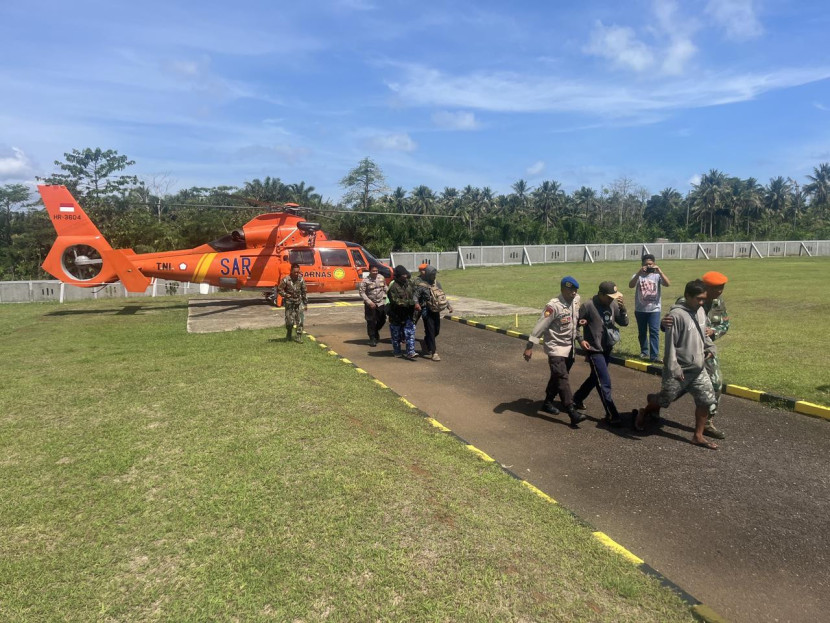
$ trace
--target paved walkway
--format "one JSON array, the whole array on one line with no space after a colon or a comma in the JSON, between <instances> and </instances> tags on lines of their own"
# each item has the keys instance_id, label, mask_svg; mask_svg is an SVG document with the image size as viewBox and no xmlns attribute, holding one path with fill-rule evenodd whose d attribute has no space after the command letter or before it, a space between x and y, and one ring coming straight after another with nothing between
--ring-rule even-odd
<instances>
[{"instance_id":1,"label":"paved walkway","mask_svg":"<svg viewBox=\"0 0 830 623\"><path fill-rule=\"evenodd\" d=\"M689 444L693 421L691 400L686 396L665 413L666 425L654 434L642 436L600 425L601 407L595 393L585 402L590 419L577 430L570 429L565 416L549 417L538 412L548 373L546 359L538 347L530 364L522 360L523 343L517 339L443 320L438 343L442 362L395 360L387 339L374 349L367 346L364 326L359 322L308 325L311 333L477 447L578 514L725 617L735 622L827 620L830 600L830 422L771 409L757 403L724 396L722 425L729 435L716 452ZM659 378L615 365L612 369L616 401L622 410L643 405L645 394L658 388ZM579 360L571 373L577 385L588 375L587 365Z\"/></svg>"},{"instance_id":2,"label":"paved walkway","mask_svg":"<svg viewBox=\"0 0 830 623\"><path fill-rule=\"evenodd\" d=\"M223 298L207 298L191 299L188 303L188 316L187 331L193 333L206 333L245 329L275 328L284 326L284 310L266 304L263 297L233 295ZM361 321L364 303L356 294L330 294L312 295L309 300L310 305L306 316L310 322L326 322L335 323L344 320L348 322ZM449 298L457 316L477 316L523 314L536 314L538 310L471 298L454 296Z\"/></svg>"}]
</instances>

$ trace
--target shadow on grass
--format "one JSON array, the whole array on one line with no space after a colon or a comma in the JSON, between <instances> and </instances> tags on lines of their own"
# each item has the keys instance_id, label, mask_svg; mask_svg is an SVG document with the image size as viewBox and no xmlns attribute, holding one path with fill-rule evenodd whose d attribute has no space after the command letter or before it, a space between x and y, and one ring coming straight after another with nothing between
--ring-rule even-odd
<instances>
[{"instance_id":1,"label":"shadow on grass","mask_svg":"<svg viewBox=\"0 0 830 623\"><path fill-rule=\"evenodd\" d=\"M155 305L148 307L141 304L133 304L120 307L112 308L73 310L60 310L49 312L44 315L52 317L88 315L135 315L142 311L151 311L188 308L187 304Z\"/></svg>"}]
</instances>

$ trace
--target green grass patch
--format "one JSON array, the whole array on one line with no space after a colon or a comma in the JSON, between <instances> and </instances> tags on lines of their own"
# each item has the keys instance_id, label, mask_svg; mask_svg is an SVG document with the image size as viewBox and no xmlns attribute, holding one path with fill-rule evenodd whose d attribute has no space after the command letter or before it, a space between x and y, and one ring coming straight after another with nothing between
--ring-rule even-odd
<instances>
[{"instance_id":1,"label":"green grass patch","mask_svg":"<svg viewBox=\"0 0 830 623\"><path fill-rule=\"evenodd\" d=\"M671 280L671 287L663 289L663 307L666 311L682 293L686 282L710 270L718 270L730 277L724 293L730 317L730 330L717 344L726 382L830 406L830 334L825 328L830 300L830 258L779 258L719 260L666 260L658 263ZM613 280L625 295L632 323L621 331L622 339L614 352L622 356L638 356L637 328L633 313L634 291L627 286L638 265L631 262L604 262L594 264L568 264L483 268L441 272L440 281L448 293L543 309L548 300L559 293L559 280L566 275L573 275L581 285L580 294L586 298L594 295L601 280ZM505 328L515 329L515 316L475 318ZM519 332L528 333L539 317L519 316Z\"/></svg>"},{"instance_id":2,"label":"green grass patch","mask_svg":"<svg viewBox=\"0 0 830 623\"><path fill-rule=\"evenodd\" d=\"M3 305L0 309L0 357L4 361L0 421L0 621L407 620L527 621L536 620L691 621L689 610L677 596L595 541L588 528L557 506L544 502L492 464L479 460L452 437L437 431L386 391L313 344L283 343L277 331L246 331L201 335L185 333L186 307L183 298L53 304Z\"/></svg>"}]
</instances>

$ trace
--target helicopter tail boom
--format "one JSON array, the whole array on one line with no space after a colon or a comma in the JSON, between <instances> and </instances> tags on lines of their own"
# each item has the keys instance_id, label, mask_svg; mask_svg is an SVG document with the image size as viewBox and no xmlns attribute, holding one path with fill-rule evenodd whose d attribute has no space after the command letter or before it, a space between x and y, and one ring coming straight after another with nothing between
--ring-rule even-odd
<instances>
[{"instance_id":1,"label":"helicopter tail boom","mask_svg":"<svg viewBox=\"0 0 830 623\"><path fill-rule=\"evenodd\" d=\"M151 282L130 260L127 250L114 250L65 186L52 186L42 185L38 188L49 216L58 236L42 265L43 269L64 283L82 287L95 287L120 280L129 292L144 292Z\"/></svg>"}]
</instances>

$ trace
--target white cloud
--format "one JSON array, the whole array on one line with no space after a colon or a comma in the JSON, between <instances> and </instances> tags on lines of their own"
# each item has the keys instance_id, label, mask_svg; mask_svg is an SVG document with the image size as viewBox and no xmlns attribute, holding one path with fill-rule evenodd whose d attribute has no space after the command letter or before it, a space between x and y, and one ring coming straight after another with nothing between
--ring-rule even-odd
<instances>
[{"instance_id":1,"label":"white cloud","mask_svg":"<svg viewBox=\"0 0 830 623\"><path fill-rule=\"evenodd\" d=\"M432 116L432 120L437 126L448 129L459 130L473 130L478 128L479 126L474 113L463 111L456 112L442 111L437 111Z\"/></svg>"},{"instance_id":2,"label":"white cloud","mask_svg":"<svg viewBox=\"0 0 830 623\"><path fill-rule=\"evenodd\" d=\"M697 48L689 38L679 37L671 42L665 51L661 67L664 74L669 75L679 75L684 72L690 59L696 54Z\"/></svg>"},{"instance_id":3,"label":"white cloud","mask_svg":"<svg viewBox=\"0 0 830 623\"><path fill-rule=\"evenodd\" d=\"M528 75L504 72L478 72L454 76L420 65L404 66L400 81L388 84L389 88L399 95L401 101L417 106L468 108L500 112L575 112L616 119L627 119L651 116L662 111L706 107L750 100L763 93L824 80L830 78L830 66L804 69L780 69L764 73L702 73L671 79L661 78L632 85L627 80L614 83L606 80L570 79L552 75Z\"/></svg>"},{"instance_id":4,"label":"white cloud","mask_svg":"<svg viewBox=\"0 0 830 623\"><path fill-rule=\"evenodd\" d=\"M545 167L545 161L538 161L526 169L526 173L530 176L535 176L540 174L544 171Z\"/></svg>"},{"instance_id":5,"label":"white cloud","mask_svg":"<svg viewBox=\"0 0 830 623\"><path fill-rule=\"evenodd\" d=\"M30 176L32 170L30 162L24 152L20 149L16 147L11 147L12 155L0 156L0 180L10 180L23 179Z\"/></svg>"},{"instance_id":6,"label":"white cloud","mask_svg":"<svg viewBox=\"0 0 830 623\"><path fill-rule=\"evenodd\" d=\"M702 177L700 174L695 174L686 182L691 186L696 186L700 184Z\"/></svg>"},{"instance_id":7,"label":"white cloud","mask_svg":"<svg viewBox=\"0 0 830 623\"><path fill-rule=\"evenodd\" d=\"M392 134L380 135L371 138L369 142L372 147L383 150L411 152L417 148L417 144L413 141L409 135L405 133L396 133Z\"/></svg>"},{"instance_id":8,"label":"white cloud","mask_svg":"<svg viewBox=\"0 0 830 623\"><path fill-rule=\"evenodd\" d=\"M711 16L717 25L724 29L729 38L740 40L755 38L763 34L764 30L757 16L753 0L709 0L705 10L707 14Z\"/></svg>"},{"instance_id":9,"label":"white cloud","mask_svg":"<svg viewBox=\"0 0 830 623\"><path fill-rule=\"evenodd\" d=\"M584 49L586 53L605 58L611 61L614 66L630 69L640 72L650 68L654 63L654 54L646 44L638 40L634 32L631 28L613 25L605 27L601 22L597 22L591 34L590 41Z\"/></svg>"},{"instance_id":10,"label":"white cloud","mask_svg":"<svg viewBox=\"0 0 830 623\"><path fill-rule=\"evenodd\" d=\"M678 4L675 0L655 0L653 6L658 26L657 31L659 36L668 38L668 44L658 55L661 59L661 71L667 75L680 75L686 68L687 64L698 51L692 40L692 36L698 27L696 20L680 14Z\"/></svg>"},{"instance_id":11,"label":"white cloud","mask_svg":"<svg viewBox=\"0 0 830 623\"><path fill-rule=\"evenodd\" d=\"M365 0L337 0L334 4L335 7L345 10L362 12L365 11L373 11L377 10L377 6L373 3Z\"/></svg>"},{"instance_id":12,"label":"white cloud","mask_svg":"<svg viewBox=\"0 0 830 623\"><path fill-rule=\"evenodd\" d=\"M301 147L295 147L288 145L273 145L269 146L257 145L247 145L236 150L233 155L235 159L246 161L275 161L284 162L292 165L310 154L311 150Z\"/></svg>"},{"instance_id":13,"label":"white cloud","mask_svg":"<svg viewBox=\"0 0 830 623\"><path fill-rule=\"evenodd\" d=\"M830 107L827 106L819 102L815 102L814 101L813 106L819 110L826 112L830 111Z\"/></svg>"}]
</instances>

